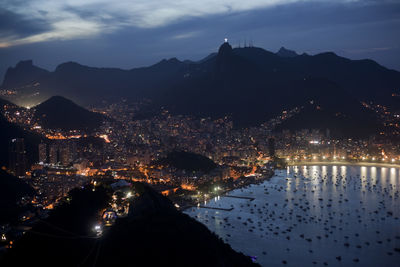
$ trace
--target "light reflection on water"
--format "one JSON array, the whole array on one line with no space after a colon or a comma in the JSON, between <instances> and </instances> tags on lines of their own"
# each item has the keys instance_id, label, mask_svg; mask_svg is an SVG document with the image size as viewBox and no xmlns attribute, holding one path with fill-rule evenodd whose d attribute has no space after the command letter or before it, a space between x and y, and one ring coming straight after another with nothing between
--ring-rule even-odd
<instances>
[{"instance_id":1,"label":"light reflection on water","mask_svg":"<svg viewBox=\"0 0 400 267\"><path fill-rule=\"evenodd\" d=\"M400 248L400 225L399 170L394 168L343 166L300 166L277 172L275 177L259 185L254 185L230 192L229 195L255 197L254 201L243 199L220 197L207 202L207 206L226 208L234 207L233 211L211 210L196 208L185 211L206 225L235 249L247 255L257 256L260 264L267 266L281 265L283 260L287 261L287 266L312 266L314 261L319 267L325 263L331 266L399 266L400 252L396 252L394 248ZM340 257L340 261L335 257Z\"/></svg>"}]
</instances>

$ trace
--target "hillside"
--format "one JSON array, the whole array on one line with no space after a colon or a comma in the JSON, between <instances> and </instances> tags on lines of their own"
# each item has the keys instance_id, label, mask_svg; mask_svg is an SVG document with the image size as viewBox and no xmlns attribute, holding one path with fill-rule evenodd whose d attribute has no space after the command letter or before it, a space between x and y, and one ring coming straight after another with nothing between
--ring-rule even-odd
<instances>
[{"instance_id":1,"label":"hillside","mask_svg":"<svg viewBox=\"0 0 400 267\"><path fill-rule=\"evenodd\" d=\"M34 117L39 123L42 127L50 129L75 130L92 130L99 127L104 119L105 119L103 115L97 113L91 112L77 105L72 101L60 96L54 96L42 103L35 107L35 112Z\"/></svg>"},{"instance_id":2,"label":"hillside","mask_svg":"<svg viewBox=\"0 0 400 267\"><path fill-rule=\"evenodd\" d=\"M157 160L156 164L164 165L168 165L175 168L188 171L197 171L208 172L216 168L218 165L208 158L204 156L198 154L187 152L175 151L170 153L164 158Z\"/></svg>"},{"instance_id":3,"label":"hillside","mask_svg":"<svg viewBox=\"0 0 400 267\"><path fill-rule=\"evenodd\" d=\"M172 113L216 117L231 115L237 127L245 127L259 124L277 115L283 110L306 105L309 95L318 100L323 94L334 95L336 99L350 99L355 101L352 107L359 109L360 101L371 101L385 105L390 108L398 108L400 99L391 95L398 92L400 85L400 73L386 68L371 60L350 60L329 52L313 55L302 54L283 48L276 54L258 47L233 48L225 42L218 51L197 62L189 61L181 61L175 58L160 61L152 66L127 70L108 68L93 68L70 62L61 64L52 72L34 75L34 71L24 69L18 65L13 69L25 78L17 79L8 72L1 88L13 87L21 81L35 79L35 90L41 93L35 96L41 98L59 93L82 104L96 103L102 100L114 100L123 97L133 100L145 98L151 99L154 108L163 106L169 109ZM329 104L336 105L336 109L342 113L344 105L336 101ZM19 92L29 91L33 85L28 85ZM305 87L301 81L316 81ZM310 91L317 95L310 95Z\"/></svg>"},{"instance_id":4,"label":"hillside","mask_svg":"<svg viewBox=\"0 0 400 267\"><path fill-rule=\"evenodd\" d=\"M308 79L299 81L295 87L300 88L306 92L307 97L298 94L296 98L301 99L304 104L300 112L294 116L286 120L276 128L277 132L285 129L293 131L304 129L319 129L323 132L329 129L332 137L336 137L340 138L347 137L367 137L373 133L378 132L382 126L373 112L365 108L354 98L350 96L344 98L341 96L345 93L335 84L325 80L313 80ZM326 90L319 90L322 84ZM297 93L293 92L294 96Z\"/></svg>"},{"instance_id":5,"label":"hillside","mask_svg":"<svg viewBox=\"0 0 400 267\"><path fill-rule=\"evenodd\" d=\"M0 169L0 220L0 224L10 222L18 219L18 216L22 209L17 203L25 196L32 196L34 192L34 189L20 179L17 178Z\"/></svg>"},{"instance_id":6,"label":"hillside","mask_svg":"<svg viewBox=\"0 0 400 267\"><path fill-rule=\"evenodd\" d=\"M0 165L3 166L8 166L9 162L9 144L11 139L18 138L24 138L24 141L27 159L29 164L32 164L37 161L38 157L38 145L41 141L41 137L34 133L26 131L20 127L7 121L4 116L0 114Z\"/></svg>"},{"instance_id":7,"label":"hillside","mask_svg":"<svg viewBox=\"0 0 400 267\"><path fill-rule=\"evenodd\" d=\"M95 224L96 210L105 206L109 200L107 189L99 187L94 191L89 187L71 192L70 197L71 201L56 209L45 222L37 225L20 240L1 263L18 266L27 265L53 266L56 261L57 265L70 266L137 266L159 266L163 265L174 266L253 266L250 258L236 252L203 225L192 218L176 210L169 200L145 185L136 183L135 190L141 194L132 204L128 217L120 219L99 238L86 238L93 235L90 228Z\"/></svg>"}]
</instances>

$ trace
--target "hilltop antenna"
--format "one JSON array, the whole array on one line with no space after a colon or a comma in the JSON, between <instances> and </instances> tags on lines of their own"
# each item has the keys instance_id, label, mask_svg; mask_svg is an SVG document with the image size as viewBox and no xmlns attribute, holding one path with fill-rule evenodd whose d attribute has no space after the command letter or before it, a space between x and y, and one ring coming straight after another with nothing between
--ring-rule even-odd
<instances>
[{"instance_id":1,"label":"hilltop antenna","mask_svg":"<svg viewBox=\"0 0 400 267\"><path fill-rule=\"evenodd\" d=\"M247 40L245 38L244 43L244 48L248 47L247 46Z\"/></svg>"}]
</instances>

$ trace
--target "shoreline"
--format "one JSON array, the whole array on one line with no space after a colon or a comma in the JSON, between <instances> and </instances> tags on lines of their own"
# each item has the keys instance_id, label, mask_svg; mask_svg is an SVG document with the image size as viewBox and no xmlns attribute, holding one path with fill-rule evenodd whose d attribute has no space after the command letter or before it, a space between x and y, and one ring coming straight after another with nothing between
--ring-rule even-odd
<instances>
[{"instance_id":1,"label":"shoreline","mask_svg":"<svg viewBox=\"0 0 400 267\"><path fill-rule=\"evenodd\" d=\"M298 166L333 166L337 165L339 166L343 165L348 166L354 166L375 167L396 168L400 169L400 164L383 163L363 162L358 162L338 161L322 162L324 161L306 162L301 161L297 162L290 162L286 165L289 167ZM213 195L205 200L206 201L211 199L217 196L224 197L228 193L237 189L242 189L247 187L251 185L260 184L271 179L271 178L275 176L275 170L269 175L267 175L262 178L256 180L251 182L247 182L240 186L234 188L230 188L224 191L217 195ZM186 205L181 208L180 211L184 211L197 206L198 203Z\"/></svg>"},{"instance_id":2,"label":"shoreline","mask_svg":"<svg viewBox=\"0 0 400 267\"><path fill-rule=\"evenodd\" d=\"M379 167L396 168L400 168L400 164L383 163L363 162L353 162L341 161L337 161L331 162L333 161L327 162L320 161L310 162L306 162L300 161L298 162L290 162L286 165L289 166L311 166L315 165L320 166L327 165L331 166L332 165L347 165L345 166L352 165L358 166L375 167Z\"/></svg>"},{"instance_id":3,"label":"shoreline","mask_svg":"<svg viewBox=\"0 0 400 267\"><path fill-rule=\"evenodd\" d=\"M229 188L223 191L218 194L213 194L215 193L210 194L211 196L206 199L202 200L203 201L207 201L216 197L217 196L222 197L226 196L229 192L239 189L242 189L252 185L260 184L271 179L271 178L275 176L275 169L273 172L267 175L262 176L262 178L258 178L255 180L251 181L247 181L243 184L239 186L233 188ZM201 202L199 202L192 204L188 204L180 208L180 211L183 212L186 210L193 208L197 208L198 207L197 205Z\"/></svg>"}]
</instances>

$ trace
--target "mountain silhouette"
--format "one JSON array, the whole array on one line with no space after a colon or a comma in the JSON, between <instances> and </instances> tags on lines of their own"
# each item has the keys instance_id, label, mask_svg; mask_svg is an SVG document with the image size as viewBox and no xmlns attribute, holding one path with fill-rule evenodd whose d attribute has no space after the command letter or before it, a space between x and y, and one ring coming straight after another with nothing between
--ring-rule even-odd
<instances>
[{"instance_id":1,"label":"mountain silhouette","mask_svg":"<svg viewBox=\"0 0 400 267\"><path fill-rule=\"evenodd\" d=\"M281 47L277 53L276 54L281 57L295 57L299 55L295 52L296 51L286 49L285 47Z\"/></svg>"},{"instance_id":2,"label":"mountain silhouette","mask_svg":"<svg viewBox=\"0 0 400 267\"><path fill-rule=\"evenodd\" d=\"M103 120L105 119L103 115L89 111L79 106L70 100L60 96L54 96L49 99L35 107L34 117L42 127L49 129L76 130L92 130L97 128L101 125Z\"/></svg>"},{"instance_id":3,"label":"mountain silhouette","mask_svg":"<svg viewBox=\"0 0 400 267\"><path fill-rule=\"evenodd\" d=\"M33 65L33 60L27 60L25 61L20 61L14 68L12 67L8 68L3 82L3 86L11 89L15 87L24 86L35 82L42 77L49 73L48 71Z\"/></svg>"},{"instance_id":4,"label":"mountain silhouette","mask_svg":"<svg viewBox=\"0 0 400 267\"><path fill-rule=\"evenodd\" d=\"M161 61L151 66L126 70L111 68L93 68L70 62L59 65L55 71L38 74L34 80L35 90L40 92L37 97L42 98L57 94L65 96L81 104L92 104L104 100L115 100L123 97L133 101L144 98L152 100L153 108L165 107L175 114L218 117L230 115L238 127L252 126L264 122L285 110L306 105L310 97L315 100L326 95L335 95L335 101L329 101L334 113L344 113L351 118L357 110L361 109L361 101L383 104L390 108L399 108L399 99L392 96L400 86L400 73L386 68L371 60L352 60L341 57L331 52L322 53L315 55L298 55L293 51L283 48L276 54L258 47L233 48L226 42L221 45L218 53L214 53L199 61L181 61L175 58ZM32 81L32 72L21 68L18 63L14 69L21 77L17 79L7 73L2 89L12 88L22 80ZM344 105L340 102L346 99L351 99L353 104L344 111ZM21 91L27 90L34 85L27 84ZM309 82L306 87L303 82Z\"/></svg>"}]
</instances>

